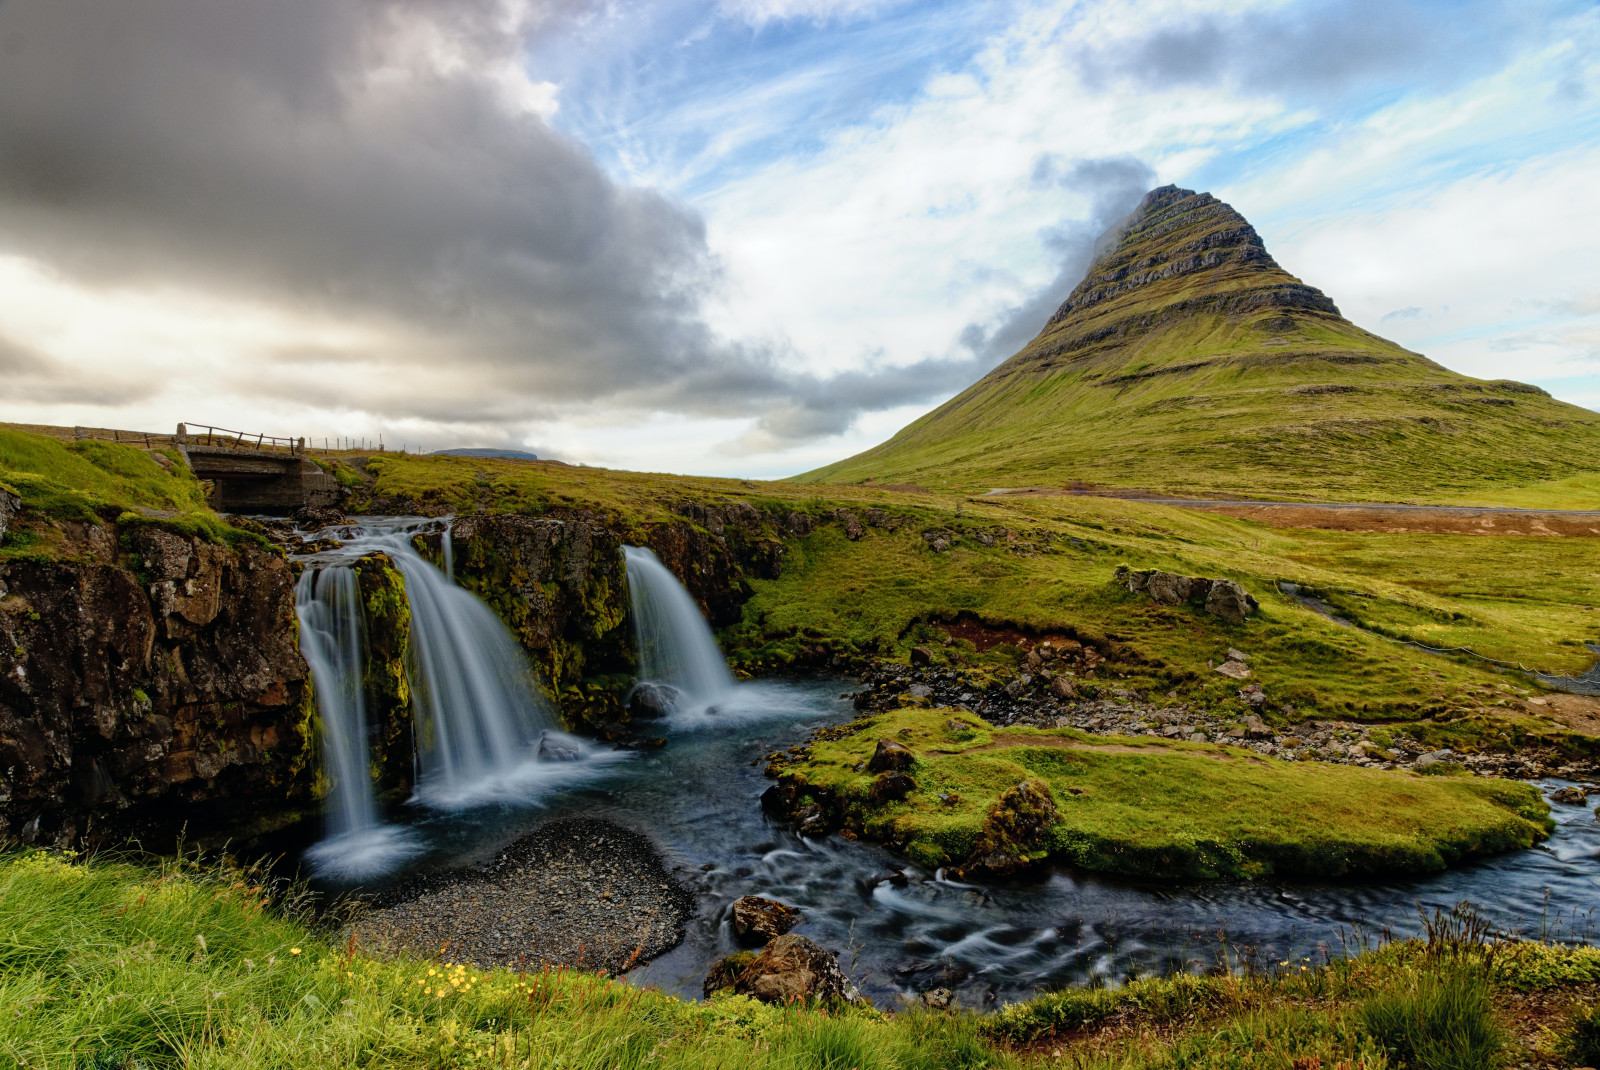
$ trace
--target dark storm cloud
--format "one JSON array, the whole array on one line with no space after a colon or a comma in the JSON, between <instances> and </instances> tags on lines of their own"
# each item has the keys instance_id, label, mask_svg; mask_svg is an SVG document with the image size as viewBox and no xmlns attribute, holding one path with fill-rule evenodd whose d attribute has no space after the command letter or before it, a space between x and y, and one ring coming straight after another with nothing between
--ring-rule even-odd
<instances>
[{"instance_id":1,"label":"dark storm cloud","mask_svg":"<svg viewBox=\"0 0 1600 1070\"><path fill-rule=\"evenodd\" d=\"M1165 24L1148 35L1079 56L1080 69L1089 84L1122 77L1150 87L1232 83L1248 89L1324 95L1343 92L1380 79L1387 81L1453 83L1475 76L1484 66L1498 62L1539 21L1538 5L1512 5L1499 0L1465 0L1443 3L1432 0L1313 0L1270 10L1237 14L1207 14Z\"/></svg>"}]
</instances>

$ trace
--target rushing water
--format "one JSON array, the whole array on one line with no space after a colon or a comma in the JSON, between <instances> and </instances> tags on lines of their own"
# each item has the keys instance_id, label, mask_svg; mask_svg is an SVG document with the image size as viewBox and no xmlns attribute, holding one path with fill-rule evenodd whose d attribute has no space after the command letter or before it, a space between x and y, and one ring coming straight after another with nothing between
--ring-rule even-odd
<instances>
[{"instance_id":1,"label":"rushing water","mask_svg":"<svg viewBox=\"0 0 1600 1070\"><path fill-rule=\"evenodd\" d=\"M639 679L642 684L664 685L675 692L671 718L678 727L714 725L723 705L734 693L734 681L708 627L691 595L648 548L624 547L624 552L633 620L639 656Z\"/></svg>"},{"instance_id":2,"label":"rushing water","mask_svg":"<svg viewBox=\"0 0 1600 1070\"><path fill-rule=\"evenodd\" d=\"M1419 907L1430 911L1470 899L1502 930L1591 939L1600 874L1600 823L1589 809L1555 807L1560 828L1547 844L1428 877L1360 882L1224 882L1173 886L1125 881L1061 869L1011 883L956 883L910 866L884 849L835 837L810 841L763 815L757 799L770 782L761 774L768 753L802 742L816 728L850 719L854 710L838 696L847 681L738 684L732 703L741 712L716 731L672 732L663 747L615 765L585 786L546 795L538 802L422 816L412 831L428 846L429 866L479 862L552 816L603 816L645 833L659 844L677 878L697 894L698 911L681 946L631 974L637 981L696 996L709 963L735 949L726 917L734 899L749 893L799 906L807 918L797 931L840 953L841 961L880 1005L932 987L950 987L970 1007L1023 998L1037 989L1096 978L1119 981L1130 973L1213 966L1221 956L1253 956L1262 964L1339 954L1346 941L1416 933ZM896 870L907 876L902 886L886 878Z\"/></svg>"},{"instance_id":3,"label":"rushing water","mask_svg":"<svg viewBox=\"0 0 1600 1070\"><path fill-rule=\"evenodd\" d=\"M420 555L410 540L419 532L442 529L447 563L451 561L448 521L374 520L305 535L308 542L332 536L343 546L306 556L300 587L302 622L312 622L301 648L312 668L330 778L329 837L309 855L321 873L351 877L385 872L416 849L404 831L379 825L371 791L366 717L361 696L360 631L361 602L350 562L375 551L387 554L403 576L410 612L410 644L407 660L417 769L413 802L440 809L468 807L499 799L526 802L544 792L578 783L619 755L561 732L518 644L491 609ZM327 603L317 594L325 588L334 592Z\"/></svg>"}]
</instances>

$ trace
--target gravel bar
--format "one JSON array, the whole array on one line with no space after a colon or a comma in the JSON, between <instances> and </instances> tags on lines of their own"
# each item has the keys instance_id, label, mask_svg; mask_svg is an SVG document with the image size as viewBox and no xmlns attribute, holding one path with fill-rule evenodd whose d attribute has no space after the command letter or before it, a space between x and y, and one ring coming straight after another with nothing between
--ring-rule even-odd
<instances>
[{"instance_id":1,"label":"gravel bar","mask_svg":"<svg viewBox=\"0 0 1600 1070\"><path fill-rule=\"evenodd\" d=\"M511 844L485 865L426 875L380 895L350 929L362 948L379 951L407 951L487 968L506 966L531 970L547 965L622 973L675 947L681 940L694 898L668 874L651 840L639 833L600 819L563 819L550 822Z\"/></svg>"}]
</instances>

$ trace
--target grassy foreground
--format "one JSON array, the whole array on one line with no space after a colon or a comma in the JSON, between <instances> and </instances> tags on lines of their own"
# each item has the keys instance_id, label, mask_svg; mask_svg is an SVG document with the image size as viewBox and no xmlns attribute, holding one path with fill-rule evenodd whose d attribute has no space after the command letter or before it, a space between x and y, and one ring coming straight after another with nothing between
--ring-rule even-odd
<instances>
[{"instance_id":1,"label":"grassy foreground","mask_svg":"<svg viewBox=\"0 0 1600 1070\"><path fill-rule=\"evenodd\" d=\"M16 853L0 856L0 1060L19 1067L136 1068L362 1067L789 1068L796 1070L903 1070L1050 1065L1131 1070L1146 1068L1489 1068L1514 1044L1544 1061L1575 1057L1595 1029L1583 1006L1600 980L1600 952L1528 943L1487 946L1445 926L1434 937L1327 963L1278 963L1240 973L1141 979L1115 989L1067 989L981 1017L959 1013L850 1011L764 1006L736 996L694 1004L593 974L564 971L486 972L411 959L378 959L331 940L297 918L293 902L274 901L250 873L169 861L152 867ZM1540 993L1545 1023L1531 1039L1518 1036L1518 1005L1528 992Z\"/></svg>"},{"instance_id":2,"label":"grassy foreground","mask_svg":"<svg viewBox=\"0 0 1600 1070\"><path fill-rule=\"evenodd\" d=\"M854 734L814 742L808 757L785 770L808 791L841 801L848 830L896 846L925 866L948 865L998 849L1031 861L1056 860L1089 869L1164 879L1261 876L1337 877L1361 873L1435 871L1469 856L1526 848L1550 833L1549 809L1533 785L1483 778L1432 777L1312 762L1284 762L1225 745L1095 736L1067 729L998 729L963 711L908 707L880 715ZM874 799L874 774L862 768L881 739L905 745L918 757L909 772L917 788L902 800ZM1044 787L1055 808L1046 828L1021 840L1003 797L1025 782Z\"/></svg>"}]
</instances>

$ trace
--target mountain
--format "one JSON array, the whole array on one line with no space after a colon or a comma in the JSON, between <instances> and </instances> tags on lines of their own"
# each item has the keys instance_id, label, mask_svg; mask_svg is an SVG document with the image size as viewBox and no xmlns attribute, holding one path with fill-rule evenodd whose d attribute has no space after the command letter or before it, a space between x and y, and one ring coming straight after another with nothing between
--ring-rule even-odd
<instances>
[{"instance_id":1,"label":"mountain","mask_svg":"<svg viewBox=\"0 0 1600 1070\"><path fill-rule=\"evenodd\" d=\"M534 453L512 449L487 447L476 447L474 448L456 448L432 451L430 456L446 456L532 460L537 460L538 456Z\"/></svg>"},{"instance_id":2,"label":"mountain","mask_svg":"<svg viewBox=\"0 0 1600 1070\"><path fill-rule=\"evenodd\" d=\"M1063 486L1074 483L1190 494L1262 494L1289 498L1375 500L1438 499L1600 470L1600 413L1554 400L1537 386L1463 376L1349 323L1329 297L1280 268L1243 216L1210 195L1167 186L1148 193L1133 214L1100 240L1105 251L1035 339L973 386L875 448L797 478L813 482L896 482L974 491L996 486Z\"/></svg>"}]
</instances>

